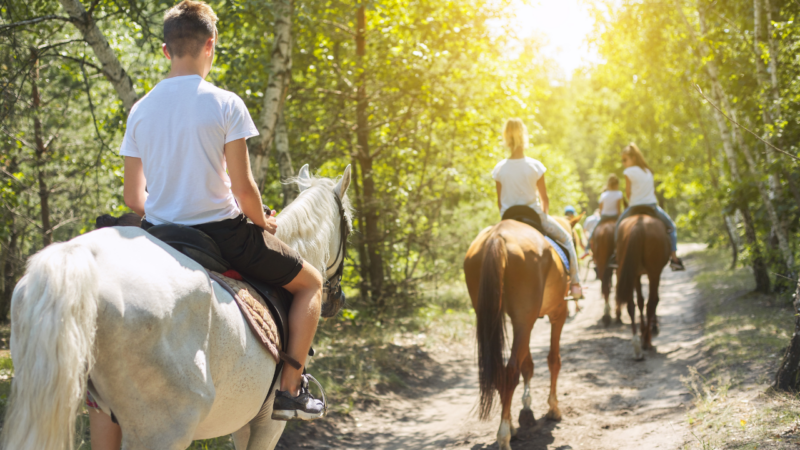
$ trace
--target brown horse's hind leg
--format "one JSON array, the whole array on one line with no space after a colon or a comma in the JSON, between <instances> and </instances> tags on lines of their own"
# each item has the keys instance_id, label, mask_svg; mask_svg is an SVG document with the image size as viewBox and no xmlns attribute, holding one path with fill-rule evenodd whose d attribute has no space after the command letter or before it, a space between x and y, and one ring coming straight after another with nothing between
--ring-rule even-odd
<instances>
[{"instance_id":1,"label":"brown horse's hind leg","mask_svg":"<svg viewBox=\"0 0 800 450\"><path fill-rule=\"evenodd\" d=\"M632 339L632 343L634 354L634 359L638 360L642 360L644 356L643 355L641 347L641 341L638 335L637 337L636 320L636 306L632 294L627 303L627 308L631 321Z\"/></svg>"},{"instance_id":2,"label":"brown horse's hind leg","mask_svg":"<svg viewBox=\"0 0 800 450\"><path fill-rule=\"evenodd\" d=\"M530 384L534 371L534 364L528 348L526 358L522 361L521 370L524 386L523 397L522 395L523 408L520 412L519 419L519 423L522 428L534 426L536 422L531 406L532 402L530 388Z\"/></svg>"},{"instance_id":3,"label":"brown horse's hind leg","mask_svg":"<svg viewBox=\"0 0 800 450\"><path fill-rule=\"evenodd\" d=\"M644 339L645 334L646 330L647 322L644 310L645 306L645 299L642 290L641 277L637 277L635 281L635 288L637 305L639 310L640 316L640 328L642 339Z\"/></svg>"},{"instance_id":4,"label":"brown horse's hind leg","mask_svg":"<svg viewBox=\"0 0 800 450\"><path fill-rule=\"evenodd\" d=\"M649 277L650 282L649 291L649 296L647 304L647 325L643 332L643 348L646 350L653 348L652 342L653 330L656 326L656 310L659 300L659 296L658 292L660 281L660 273L656 273Z\"/></svg>"},{"instance_id":5,"label":"brown horse's hind leg","mask_svg":"<svg viewBox=\"0 0 800 450\"><path fill-rule=\"evenodd\" d=\"M557 390L557 385L558 377L561 367L560 344L560 338L565 321L567 317L568 312L565 307L563 312L559 312L549 315L551 323L551 338L550 351L548 355L548 365L551 377L550 394L548 399L549 409L546 418L550 420L561 420L562 416L558 407Z\"/></svg>"}]
</instances>

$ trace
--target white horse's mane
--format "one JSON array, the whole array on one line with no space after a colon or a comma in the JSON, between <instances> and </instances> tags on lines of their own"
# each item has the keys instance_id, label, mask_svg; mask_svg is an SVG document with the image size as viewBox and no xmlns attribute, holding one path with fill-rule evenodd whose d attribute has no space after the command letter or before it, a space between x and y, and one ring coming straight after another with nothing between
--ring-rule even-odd
<instances>
[{"instance_id":1,"label":"white horse's mane","mask_svg":"<svg viewBox=\"0 0 800 450\"><path fill-rule=\"evenodd\" d=\"M305 190L277 216L278 227L276 236L289 246L297 250L304 259L315 266L324 277L326 267L329 263L330 258L335 257L340 234L340 219L338 206L334 197L336 193L337 181L331 179L311 176L310 181L310 186ZM352 230L352 207L346 194L342 200L346 218L345 222L349 232ZM294 179L289 182L298 181Z\"/></svg>"}]
</instances>

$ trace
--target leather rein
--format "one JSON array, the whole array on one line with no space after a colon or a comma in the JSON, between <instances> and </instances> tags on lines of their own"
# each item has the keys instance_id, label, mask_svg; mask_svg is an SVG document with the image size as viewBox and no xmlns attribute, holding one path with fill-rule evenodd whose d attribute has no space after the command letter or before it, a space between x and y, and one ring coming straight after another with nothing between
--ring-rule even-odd
<instances>
[{"instance_id":1,"label":"leather rein","mask_svg":"<svg viewBox=\"0 0 800 450\"><path fill-rule=\"evenodd\" d=\"M340 213L340 237L341 241L334 261L330 266L326 267L325 273L338 264L338 266L332 277L331 277L324 282L323 290L326 297L330 295L340 295L341 291L341 282L347 250L347 239L349 236L349 228L347 227L345 211L343 204L338 195L334 192L333 194Z\"/></svg>"}]
</instances>

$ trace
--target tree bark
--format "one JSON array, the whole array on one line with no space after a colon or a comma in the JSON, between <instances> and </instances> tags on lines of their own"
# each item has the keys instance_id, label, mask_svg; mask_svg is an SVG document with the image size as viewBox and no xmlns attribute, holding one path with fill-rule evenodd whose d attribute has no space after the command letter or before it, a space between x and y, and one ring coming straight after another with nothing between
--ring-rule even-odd
<instances>
[{"instance_id":1,"label":"tree bark","mask_svg":"<svg viewBox=\"0 0 800 450\"><path fill-rule=\"evenodd\" d=\"M291 183L288 181L296 175L293 167L289 149L289 142L288 129L286 124L283 110L281 109L276 126L276 136L275 140L276 156L278 163L283 196L283 207L285 207L295 199L299 194L299 190L296 183Z\"/></svg>"},{"instance_id":2,"label":"tree bark","mask_svg":"<svg viewBox=\"0 0 800 450\"><path fill-rule=\"evenodd\" d=\"M783 357L781 364L776 374L776 378L773 387L777 390L789 392L795 392L800 391L800 280L799 278L796 288L793 305L795 310L795 331Z\"/></svg>"},{"instance_id":3,"label":"tree bark","mask_svg":"<svg viewBox=\"0 0 800 450\"><path fill-rule=\"evenodd\" d=\"M38 191L40 202L40 210L42 245L45 247L52 243L52 235L49 204L49 190L45 165L47 161L47 149L43 137L43 131L40 117L41 99L38 89L39 73L39 64L38 51L32 48L31 53L32 65L30 79L31 77L31 90L32 102L31 111L33 118L35 146L34 158L37 173Z\"/></svg>"},{"instance_id":4,"label":"tree bark","mask_svg":"<svg viewBox=\"0 0 800 450\"><path fill-rule=\"evenodd\" d=\"M275 17L274 30L275 35L273 41L267 87L265 91L259 130L261 137L260 142L252 162L252 166L255 180L260 190L264 189L271 150L275 133L277 122L283 107L291 77L292 59L292 40L291 31L293 8L293 0L275 0L273 4Z\"/></svg>"},{"instance_id":5,"label":"tree bark","mask_svg":"<svg viewBox=\"0 0 800 450\"><path fill-rule=\"evenodd\" d=\"M11 299L18 276L20 265L18 262L18 234L13 225L14 219L12 216L12 232L7 242L6 248L2 255L0 271L0 284L2 284L2 289L0 289L0 321L5 322L7 321L10 308Z\"/></svg>"},{"instance_id":6,"label":"tree bark","mask_svg":"<svg viewBox=\"0 0 800 450\"><path fill-rule=\"evenodd\" d=\"M384 272L381 248L382 238L379 227L379 217L375 195L375 186L373 170L373 156L370 152L368 113L369 102L366 89L366 13L365 8L362 4L357 11L356 49L358 66L356 117L357 156L361 170L362 182L362 193L366 234L366 244L368 255L368 265L371 296L374 301L382 302Z\"/></svg>"},{"instance_id":7,"label":"tree bark","mask_svg":"<svg viewBox=\"0 0 800 450\"><path fill-rule=\"evenodd\" d=\"M79 0L59 0L62 6L82 35L84 39L92 48L96 57L100 61L103 73L107 79L111 82L123 104L127 114L138 99L132 80L125 70L92 17L87 12Z\"/></svg>"}]
</instances>

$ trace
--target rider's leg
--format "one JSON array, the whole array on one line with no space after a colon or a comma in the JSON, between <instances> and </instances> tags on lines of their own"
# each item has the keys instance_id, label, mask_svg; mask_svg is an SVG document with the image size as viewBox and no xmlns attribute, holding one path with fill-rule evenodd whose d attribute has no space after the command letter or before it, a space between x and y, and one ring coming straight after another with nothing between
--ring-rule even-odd
<instances>
[{"instance_id":1,"label":"rider's leg","mask_svg":"<svg viewBox=\"0 0 800 450\"><path fill-rule=\"evenodd\" d=\"M318 270L311 265L304 261L302 269L294 279L283 287L294 295L289 314L289 325L290 335L287 353L304 367L316 330L320 315L322 286L322 278ZM293 396L298 396L301 383L302 368L298 370L284 363L279 390L287 391Z\"/></svg>"},{"instance_id":2,"label":"rider's leg","mask_svg":"<svg viewBox=\"0 0 800 450\"><path fill-rule=\"evenodd\" d=\"M671 248L673 260L678 256L676 256L677 246L677 228L674 222L666 211L663 210L660 206L656 205L651 205L655 210L657 214L667 228L668 233L670 237Z\"/></svg>"},{"instance_id":3,"label":"rider's leg","mask_svg":"<svg viewBox=\"0 0 800 450\"><path fill-rule=\"evenodd\" d=\"M580 279L576 252L572 237L555 219L548 215L543 215L542 225L546 233L560 244L567 248L570 267L570 273L571 283L574 288L574 295L580 297Z\"/></svg>"},{"instance_id":4,"label":"rider's leg","mask_svg":"<svg viewBox=\"0 0 800 450\"><path fill-rule=\"evenodd\" d=\"M122 434L120 426L112 421L111 417L98 409L92 408L87 408L90 422L90 434L91 448L94 450L119 450L121 446Z\"/></svg>"}]
</instances>

